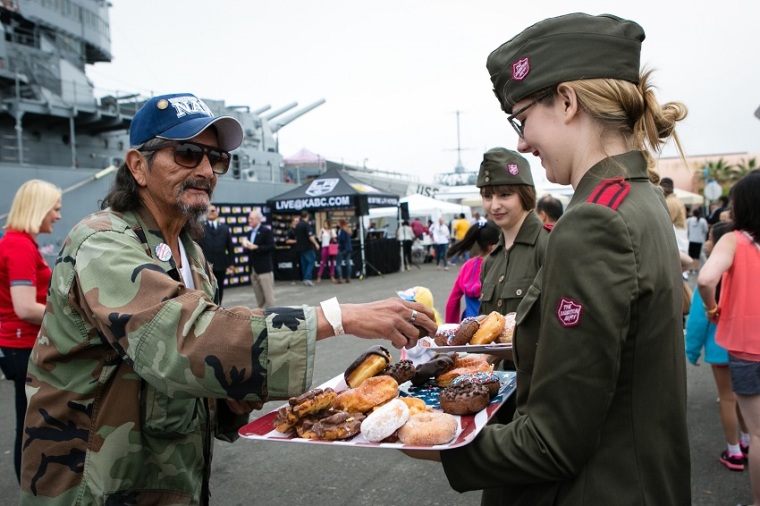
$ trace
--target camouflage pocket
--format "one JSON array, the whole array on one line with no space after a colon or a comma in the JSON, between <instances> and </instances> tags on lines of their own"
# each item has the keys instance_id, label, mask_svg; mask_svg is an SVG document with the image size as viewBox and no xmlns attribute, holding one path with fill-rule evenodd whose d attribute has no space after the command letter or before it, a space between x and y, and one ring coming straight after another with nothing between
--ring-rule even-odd
<instances>
[{"instance_id":1,"label":"camouflage pocket","mask_svg":"<svg viewBox=\"0 0 760 506\"><path fill-rule=\"evenodd\" d=\"M200 430L200 412L202 400L195 398L172 398L159 391L146 382L143 382L142 395L142 402L143 432L155 436L168 438L185 435Z\"/></svg>"}]
</instances>

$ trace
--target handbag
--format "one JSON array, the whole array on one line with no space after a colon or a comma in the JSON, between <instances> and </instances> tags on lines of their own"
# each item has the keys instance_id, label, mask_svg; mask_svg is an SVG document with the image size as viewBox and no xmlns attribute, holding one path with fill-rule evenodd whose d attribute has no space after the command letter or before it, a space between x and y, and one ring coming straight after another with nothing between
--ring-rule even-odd
<instances>
[{"instance_id":1,"label":"handbag","mask_svg":"<svg viewBox=\"0 0 760 506\"><path fill-rule=\"evenodd\" d=\"M330 243L328 246L328 255L331 256L337 256L338 252L338 244L336 243Z\"/></svg>"}]
</instances>

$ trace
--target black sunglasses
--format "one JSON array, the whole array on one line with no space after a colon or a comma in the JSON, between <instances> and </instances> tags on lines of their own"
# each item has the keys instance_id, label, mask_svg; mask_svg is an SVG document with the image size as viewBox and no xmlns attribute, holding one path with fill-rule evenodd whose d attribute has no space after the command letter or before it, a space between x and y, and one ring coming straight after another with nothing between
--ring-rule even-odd
<instances>
[{"instance_id":1,"label":"black sunglasses","mask_svg":"<svg viewBox=\"0 0 760 506\"><path fill-rule=\"evenodd\" d=\"M174 156L174 162L181 166L188 168L195 168L199 166L203 159L204 155L207 157L213 172L219 175L223 175L228 171L231 158L229 152L221 150L219 148L187 141L177 141L158 144L147 148L141 148L140 152L148 152L157 151L169 147L173 148Z\"/></svg>"},{"instance_id":2,"label":"black sunglasses","mask_svg":"<svg viewBox=\"0 0 760 506\"><path fill-rule=\"evenodd\" d=\"M553 94L554 90L552 89L541 94L529 103L512 114L508 116L508 120L521 139L524 138L524 126L523 122L517 119L516 117L524 112L537 103L543 100Z\"/></svg>"}]
</instances>

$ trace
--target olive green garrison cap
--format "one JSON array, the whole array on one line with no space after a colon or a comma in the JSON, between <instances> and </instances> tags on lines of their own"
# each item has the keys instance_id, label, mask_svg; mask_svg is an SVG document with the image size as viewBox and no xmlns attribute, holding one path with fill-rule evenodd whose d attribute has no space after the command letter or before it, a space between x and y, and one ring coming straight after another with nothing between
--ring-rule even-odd
<instances>
[{"instance_id":1,"label":"olive green garrison cap","mask_svg":"<svg viewBox=\"0 0 760 506\"><path fill-rule=\"evenodd\" d=\"M497 147L491 149L484 153L476 183L477 187L504 185L527 185L534 186L531 170L528 161L518 153L502 147Z\"/></svg>"},{"instance_id":2,"label":"olive green garrison cap","mask_svg":"<svg viewBox=\"0 0 760 506\"><path fill-rule=\"evenodd\" d=\"M510 113L515 103L535 92L562 82L584 79L603 78L621 79L635 83L639 81L641 43L645 37L644 29L636 23L608 14L596 16L582 13L573 13L543 20L529 27L491 53L486 64L494 87L494 91L505 112Z\"/></svg>"}]
</instances>

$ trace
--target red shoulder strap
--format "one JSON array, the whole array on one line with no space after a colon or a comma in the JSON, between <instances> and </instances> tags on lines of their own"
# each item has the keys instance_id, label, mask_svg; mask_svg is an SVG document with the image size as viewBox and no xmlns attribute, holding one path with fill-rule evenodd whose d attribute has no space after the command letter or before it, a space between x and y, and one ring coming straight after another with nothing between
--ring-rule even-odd
<instances>
[{"instance_id":1,"label":"red shoulder strap","mask_svg":"<svg viewBox=\"0 0 760 506\"><path fill-rule=\"evenodd\" d=\"M599 204L610 208L616 210L626 197L630 190L630 184L620 177L610 179L606 179L601 182L588 197L587 202Z\"/></svg>"}]
</instances>

